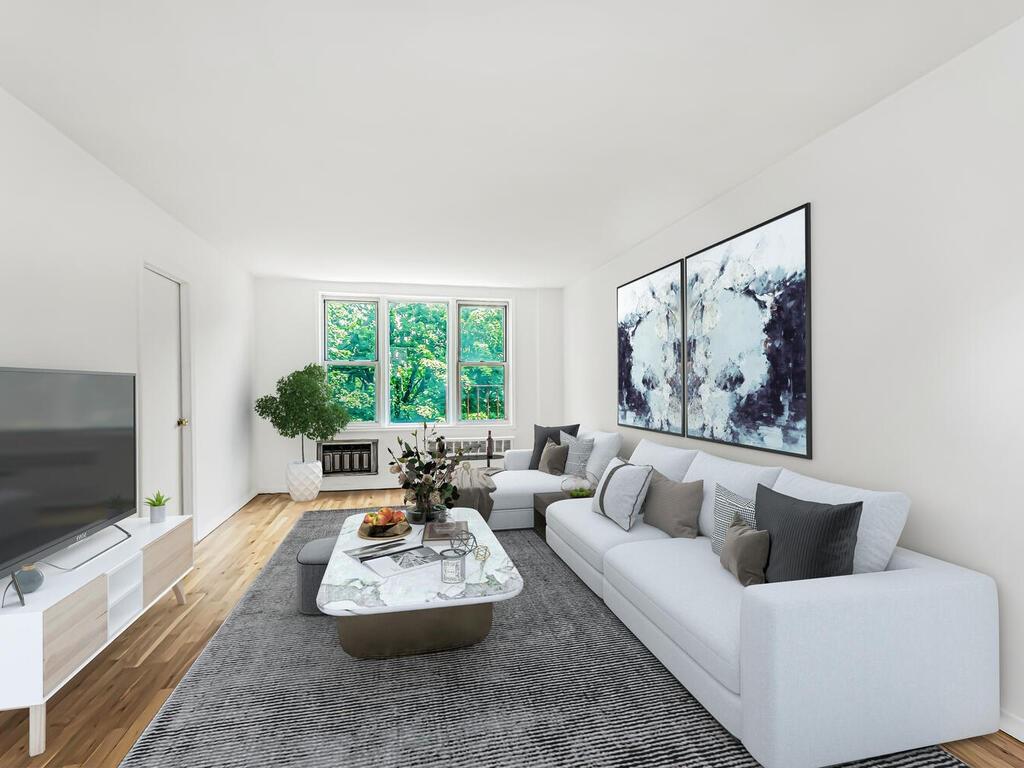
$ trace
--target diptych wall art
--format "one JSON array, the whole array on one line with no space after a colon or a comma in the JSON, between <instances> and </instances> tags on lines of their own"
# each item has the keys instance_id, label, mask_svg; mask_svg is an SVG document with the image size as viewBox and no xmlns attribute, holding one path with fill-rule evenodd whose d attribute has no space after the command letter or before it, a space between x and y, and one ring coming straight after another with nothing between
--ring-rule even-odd
<instances>
[{"instance_id":1,"label":"diptych wall art","mask_svg":"<svg viewBox=\"0 0 1024 768\"><path fill-rule=\"evenodd\" d=\"M683 429L682 332L682 269L679 261L619 287L617 296L618 374L618 424L627 426L682 435Z\"/></svg>"},{"instance_id":2,"label":"diptych wall art","mask_svg":"<svg viewBox=\"0 0 1024 768\"><path fill-rule=\"evenodd\" d=\"M809 203L685 258L685 435L691 437L811 458L810 397Z\"/></svg>"}]
</instances>

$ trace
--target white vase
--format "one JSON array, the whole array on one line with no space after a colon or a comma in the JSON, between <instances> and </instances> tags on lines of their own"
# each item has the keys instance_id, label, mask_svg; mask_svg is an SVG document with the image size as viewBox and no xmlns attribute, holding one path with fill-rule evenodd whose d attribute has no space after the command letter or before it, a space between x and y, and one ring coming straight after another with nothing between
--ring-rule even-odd
<instances>
[{"instance_id":1,"label":"white vase","mask_svg":"<svg viewBox=\"0 0 1024 768\"><path fill-rule=\"evenodd\" d=\"M315 499L319 493L322 480L322 465L320 461L295 461L288 464L286 472L286 477L289 494L294 501L307 501Z\"/></svg>"},{"instance_id":2,"label":"white vase","mask_svg":"<svg viewBox=\"0 0 1024 768\"><path fill-rule=\"evenodd\" d=\"M150 506L150 523L161 523L165 521L166 517L166 508L165 504L160 506Z\"/></svg>"}]
</instances>

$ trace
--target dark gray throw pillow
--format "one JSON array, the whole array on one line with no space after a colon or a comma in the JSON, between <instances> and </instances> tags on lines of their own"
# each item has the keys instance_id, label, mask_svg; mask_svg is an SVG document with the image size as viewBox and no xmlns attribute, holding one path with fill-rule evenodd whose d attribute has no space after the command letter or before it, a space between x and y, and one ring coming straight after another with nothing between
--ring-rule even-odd
<instances>
[{"instance_id":1,"label":"dark gray throw pillow","mask_svg":"<svg viewBox=\"0 0 1024 768\"><path fill-rule=\"evenodd\" d=\"M853 572L853 560L863 502L831 505L797 499L771 490L763 485L758 485L755 501L756 529L768 532L770 541L766 578L768 583L845 575Z\"/></svg>"},{"instance_id":2,"label":"dark gray throw pillow","mask_svg":"<svg viewBox=\"0 0 1024 768\"><path fill-rule=\"evenodd\" d=\"M556 445L560 445L559 433L563 431L572 436L577 436L580 424L570 425L550 427L545 427L537 425L534 426L535 438L529 468L535 470L539 468L539 462L545 446L549 439L553 441Z\"/></svg>"}]
</instances>

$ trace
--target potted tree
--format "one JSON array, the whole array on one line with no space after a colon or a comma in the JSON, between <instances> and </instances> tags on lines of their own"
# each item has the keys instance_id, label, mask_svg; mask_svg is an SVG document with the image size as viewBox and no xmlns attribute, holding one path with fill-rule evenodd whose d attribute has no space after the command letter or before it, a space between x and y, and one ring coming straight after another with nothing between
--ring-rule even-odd
<instances>
[{"instance_id":1,"label":"potted tree","mask_svg":"<svg viewBox=\"0 0 1024 768\"><path fill-rule=\"evenodd\" d=\"M326 372L320 365L313 363L279 380L276 385L276 395L264 395L255 402L255 412L261 417L270 421L281 436L288 438L300 437L301 461L293 461L288 464L286 472L287 485L292 499L298 501L312 500L318 495L322 479L322 464L317 460L305 461L304 439L319 441L331 439L350 422L348 410L331 398Z\"/></svg>"}]
</instances>

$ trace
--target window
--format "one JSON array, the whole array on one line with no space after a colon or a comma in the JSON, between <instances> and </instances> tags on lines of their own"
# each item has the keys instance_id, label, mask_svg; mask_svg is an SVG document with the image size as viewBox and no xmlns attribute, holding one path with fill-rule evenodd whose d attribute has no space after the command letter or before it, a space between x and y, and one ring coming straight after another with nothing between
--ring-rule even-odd
<instances>
[{"instance_id":1,"label":"window","mask_svg":"<svg viewBox=\"0 0 1024 768\"><path fill-rule=\"evenodd\" d=\"M507 303L448 299L412 299L384 296L367 298L324 297L323 361L334 397L351 412L353 423L388 426L431 422L458 423L509 420L508 408Z\"/></svg>"},{"instance_id":2,"label":"window","mask_svg":"<svg viewBox=\"0 0 1024 768\"><path fill-rule=\"evenodd\" d=\"M506 305L486 304L459 304L459 371L460 419L464 421L491 420L504 420L506 416Z\"/></svg>"},{"instance_id":3,"label":"window","mask_svg":"<svg viewBox=\"0 0 1024 768\"><path fill-rule=\"evenodd\" d=\"M325 331L324 336L324 362L327 368L329 385L336 400L348 409L353 422L378 422L377 409L378 369L378 303L374 301L357 301L329 300L324 302Z\"/></svg>"},{"instance_id":4,"label":"window","mask_svg":"<svg viewBox=\"0 0 1024 768\"><path fill-rule=\"evenodd\" d=\"M448 368L448 303L401 302L389 304L390 419L391 423L409 423L445 421L447 416Z\"/></svg>"}]
</instances>

